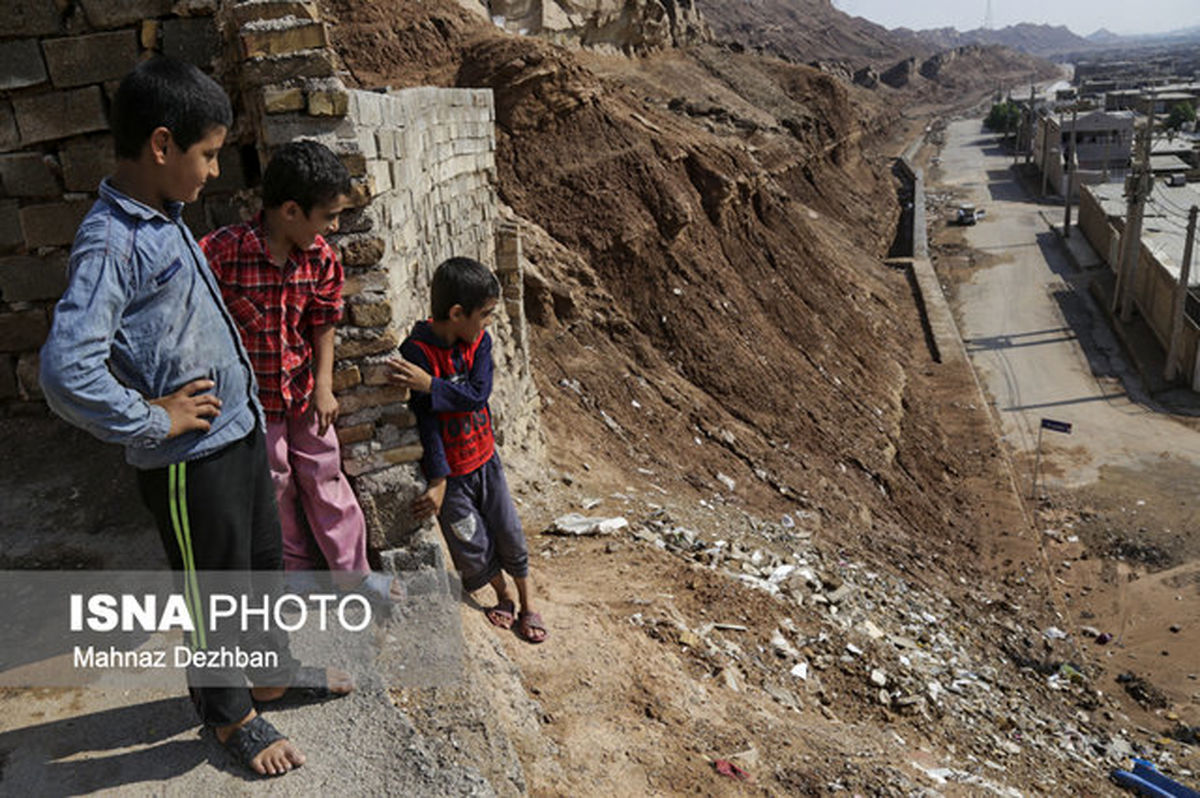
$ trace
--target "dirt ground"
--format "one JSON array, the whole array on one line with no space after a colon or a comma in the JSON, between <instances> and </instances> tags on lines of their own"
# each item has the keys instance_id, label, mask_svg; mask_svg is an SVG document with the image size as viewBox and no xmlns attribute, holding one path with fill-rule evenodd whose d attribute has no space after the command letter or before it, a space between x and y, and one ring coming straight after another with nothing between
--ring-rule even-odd
<instances>
[{"instance_id":1,"label":"dirt ground","mask_svg":"<svg viewBox=\"0 0 1200 798\"><path fill-rule=\"evenodd\" d=\"M714 47L629 60L573 52L499 34L451 3L331 2L334 44L363 85L491 85L497 92L499 196L522 221L528 315L549 454L515 489L531 545L535 594L551 635L540 647L484 626L503 660L514 664L523 693L499 709L530 795L1109 795L1104 773L1136 750L1152 753L1182 772L1200 770L1194 746L1165 736L1176 718L1197 724L1187 687L1195 652L1180 646L1195 618L1196 571L1172 567L1190 557L1185 509L1145 525L1176 531L1135 552L1115 530L1186 496L1176 474L1162 474L1160 494L1115 472L1090 495L1054 496L1035 518L1023 506L971 374L933 361L907 277L883 263L900 211L890 161L926 117L809 68ZM542 533L567 511L627 519L628 528L611 536L575 539ZM1138 702L1113 679L1150 659L1158 666ZM1132 592L1152 594L1162 624L1124 616ZM60 455L29 442L24 449L51 486ZM103 497L105 454L79 458L80 478L101 479L88 496ZM1078 643L1080 622L1120 637L1103 647ZM442 729L465 759L496 756ZM481 613L467 608L468 640L480 639ZM734 762L751 780L720 773L720 761ZM1042 531L1052 524L1067 531L1060 542ZM43 491L23 511L54 498Z\"/></svg>"}]
</instances>

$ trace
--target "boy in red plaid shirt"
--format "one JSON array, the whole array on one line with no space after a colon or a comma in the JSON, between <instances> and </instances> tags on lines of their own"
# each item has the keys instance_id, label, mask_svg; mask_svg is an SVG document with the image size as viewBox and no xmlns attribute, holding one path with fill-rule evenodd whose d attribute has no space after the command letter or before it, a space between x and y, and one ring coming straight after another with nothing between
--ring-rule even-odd
<instances>
[{"instance_id":1,"label":"boy in red plaid shirt","mask_svg":"<svg viewBox=\"0 0 1200 798\"><path fill-rule=\"evenodd\" d=\"M351 487L341 470L340 450L333 423L339 412L332 388L335 325L342 313L343 268L336 253L321 235L337 231L339 215L348 203L350 180L347 169L327 147L312 141L295 141L278 149L263 176L263 210L248 222L221 228L199 242L221 286L222 295L238 326L258 379L260 399L267 417L267 445L282 529L284 566L287 571L315 571L323 557L340 588L360 590L379 601L403 598L402 585L382 574L371 574L367 560L365 519ZM302 506L311 538L297 509Z\"/></svg>"}]
</instances>

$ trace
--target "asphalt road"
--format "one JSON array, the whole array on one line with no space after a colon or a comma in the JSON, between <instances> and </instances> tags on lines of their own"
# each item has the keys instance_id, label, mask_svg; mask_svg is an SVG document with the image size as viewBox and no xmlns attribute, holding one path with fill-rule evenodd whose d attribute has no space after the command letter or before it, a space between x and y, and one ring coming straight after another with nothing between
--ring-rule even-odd
<instances>
[{"instance_id":1,"label":"asphalt road","mask_svg":"<svg viewBox=\"0 0 1200 798\"><path fill-rule=\"evenodd\" d=\"M1062 205L1039 205L1014 177L1011 157L1001 153L995 136L982 129L979 120L963 120L950 123L941 155L941 185L987 211L986 219L964 231L968 245L989 256L957 290L955 311L970 358L996 408L1004 438L1018 456L1035 452L1042 417L1072 423L1072 435L1045 431L1042 450L1049 484L1068 488L1092 483L1102 465L1131 466L1170 459L1200 465L1200 434L1176 420L1150 400L1124 356L1104 316L1087 292L1088 273L1076 273L1047 219L1061 224Z\"/></svg>"}]
</instances>

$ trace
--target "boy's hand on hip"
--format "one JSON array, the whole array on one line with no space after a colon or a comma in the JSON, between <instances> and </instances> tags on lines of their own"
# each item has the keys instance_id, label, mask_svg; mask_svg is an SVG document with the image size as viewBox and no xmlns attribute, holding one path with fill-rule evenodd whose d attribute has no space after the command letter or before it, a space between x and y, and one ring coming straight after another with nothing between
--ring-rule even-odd
<instances>
[{"instance_id":1,"label":"boy's hand on hip","mask_svg":"<svg viewBox=\"0 0 1200 798\"><path fill-rule=\"evenodd\" d=\"M318 388L315 393L314 400L314 409L317 418L319 435L324 435L330 426L338 416L339 406L336 398L328 388Z\"/></svg>"},{"instance_id":2,"label":"boy's hand on hip","mask_svg":"<svg viewBox=\"0 0 1200 798\"><path fill-rule=\"evenodd\" d=\"M417 520L423 520L439 513L444 500L446 489L446 482L444 478L430 480L428 489L414 500L412 507L413 513Z\"/></svg>"},{"instance_id":3,"label":"boy's hand on hip","mask_svg":"<svg viewBox=\"0 0 1200 798\"><path fill-rule=\"evenodd\" d=\"M165 409L170 417L171 425L167 437L171 438L193 430L208 431L211 427L210 419L220 415L221 400L214 395L206 392L215 387L215 382L208 379L198 379L190 382L174 393L148 401Z\"/></svg>"},{"instance_id":4,"label":"boy's hand on hip","mask_svg":"<svg viewBox=\"0 0 1200 798\"><path fill-rule=\"evenodd\" d=\"M431 391L432 383L432 376L420 367L406 360L398 358L394 358L388 361L388 365L391 369L390 380L394 383L410 389L427 393Z\"/></svg>"}]
</instances>

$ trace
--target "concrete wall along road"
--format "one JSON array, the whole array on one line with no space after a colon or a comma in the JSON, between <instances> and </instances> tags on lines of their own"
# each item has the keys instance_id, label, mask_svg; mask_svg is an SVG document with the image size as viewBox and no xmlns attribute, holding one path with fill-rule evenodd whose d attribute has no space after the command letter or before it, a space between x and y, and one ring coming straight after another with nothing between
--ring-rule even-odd
<instances>
[{"instance_id":1,"label":"concrete wall along road","mask_svg":"<svg viewBox=\"0 0 1200 798\"><path fill-rule=\"evenodd\" d=\"M1149 244L1145 235L1139 245L1139 260L1134 281L1134 304L1165 351L1169 346L1174 305L1174 296L1178 282L1179 267L1163 249ZM1090 187L1081 190L1078 219L1080 228L1091 245L1115 273L1121 247L1121 238L1124 228L1123 204L1110 203L1109 208L1096 196L1097 189L1117 196L1113 186L1107 184L1094 190ZM1200 349L1200 329L1195 320L1185 313L1179 363L1189 385L1194 385L1200 377L1196 372L1197 354ZM1194 262L1189 283L1196 284L1198 273Z\"/></svg>"}]
</instances>

